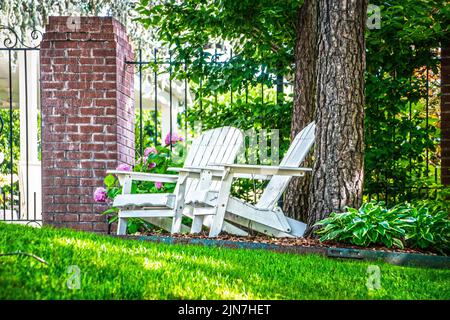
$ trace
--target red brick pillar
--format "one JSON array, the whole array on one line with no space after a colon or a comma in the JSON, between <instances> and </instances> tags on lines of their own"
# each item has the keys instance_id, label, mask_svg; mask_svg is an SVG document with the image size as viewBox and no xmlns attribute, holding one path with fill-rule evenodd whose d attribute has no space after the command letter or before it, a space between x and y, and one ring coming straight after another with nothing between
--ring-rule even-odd
<instances>
[{"instance_id":1,"label":"red brick pillar","mask_svg":"<svg viewBox=\"0 0 450 320\"><path fill-rule=\"evenodd\" d=\"M104 210L104 205L93 202L93 193L95 188L101 186L107 169L114 169L121 163L132 164L134 159L134 116L133 93L133 68L126 66L125 61L133 59L133 52L122 24L110 17L50 17L41 45L41 55L42 139L42 178L43 220L45 224L84 230L103 232L107 230L106 217L98 214Z\"/></svg>"},{"instance_id":2,"label":"red brick pillar","mask_svg":"<svg viewBox=\"0 0 450 320\"><path fill-rule=\"evenodd\" d=\"M442 48L441 56L442 54L441 66L441 133L441 182L446 185L450 185L450 44Z\"/></svg>"}]
</instances>

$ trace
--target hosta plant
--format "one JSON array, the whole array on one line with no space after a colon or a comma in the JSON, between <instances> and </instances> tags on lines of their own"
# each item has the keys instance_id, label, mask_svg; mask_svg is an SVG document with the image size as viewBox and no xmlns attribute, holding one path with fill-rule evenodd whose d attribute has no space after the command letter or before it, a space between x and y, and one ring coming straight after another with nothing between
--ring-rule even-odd
<instances>
[{"instance_id":1,"label":"hosta plant","mask_svg":"<svg viewBox=\"0 0 450 320\"><path fill-rule=\"evenodd\" d=\"M370 202L362 205L360 209L349 208L343 213L333 213L328 217L315 224L321 228L315 232L322 237L319 240L324 241L331 240L341 242L349 243L360 246L379 245L402 248L406 247L433 250L441 252L449 252L450 246L450 226L449 213L444 211L431 212L426 206L416 207L408 203L400 204L388 209L383 202Z\"/></svg>"}]
</instances>

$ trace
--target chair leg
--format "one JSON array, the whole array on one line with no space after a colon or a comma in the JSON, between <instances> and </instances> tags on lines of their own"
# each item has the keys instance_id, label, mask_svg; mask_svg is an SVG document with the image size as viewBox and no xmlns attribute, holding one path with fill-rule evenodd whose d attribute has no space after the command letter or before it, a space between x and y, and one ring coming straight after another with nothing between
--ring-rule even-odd
<instances>
[{"instance_id":1,"label":"chair leg","mask_svg":"<svg viewBox=\"0 0 450 320\"><path fill-rule=\"evenodd\" d=\"M118 221L117 235L126 235L127 227L127 220L124 218L119 218Z\"/></svg>"},{"instance_id":2,"label":"chair leg","mask_svg":"<svg viewBox=\"0 0 450 320\"><path fill-rule=\"evenodd\" d=\"M171 231L172 234L176 233L180 233L181 229L182 221L182 214L177 212L179 210L177 210L174 217L173 218L172 224Z\"/></svg>"},{"instance_id":3,"label":"chair leg","mask_svg":"<svg viewBox=\"0 0 450 320\"><path fill-rule=\"evenodd\" d=\"M225 174L222 182L220 191L218 197L216 208L216 212L213 219L209 234L209 237L217 237L221 232L223 227L225 214L227 207L228 202L231 191L231 186L233 178L233 174Z\"/></svg>"},{"instance_id":4,"label":"chair leg","mask_svg":"<svg viewBox=\"0 0 450 320\"><path fill-rule=\"evenodd\" d=\"M183 202L180 202L176 205L179 205L175 208L174 212L174 216L172 220L171 234L178 233L180 233L182 224L182 221L184 206ZM183 196L181 200L184 201L184 197Z\"/></svg>"},{"instance_id":5,"label":"chair leg","mask_svg":"<svg viewBox=\"0 0 450 320\"><path fill-rule=\"evenodd\" d=\"M195 208L193 214L193 219L190 234L199 233L202 231L204 216L200 215L195 216Z\"/></svg>"},{"instance_id":6,"label":"chair leg","mask_svg":"<svg viewBox=\"0 0 450 320\"><path fill-rule=\"evenodd\" d=\"M172 222L171 233L180 233L181 229L183 212L184 208L184 203L185 191L187 179L187 175L183 173L179 176L179 180L180 182L177 194L177 198L176 205L174 211L174 216Z\"/></svg>"}]
</instances>

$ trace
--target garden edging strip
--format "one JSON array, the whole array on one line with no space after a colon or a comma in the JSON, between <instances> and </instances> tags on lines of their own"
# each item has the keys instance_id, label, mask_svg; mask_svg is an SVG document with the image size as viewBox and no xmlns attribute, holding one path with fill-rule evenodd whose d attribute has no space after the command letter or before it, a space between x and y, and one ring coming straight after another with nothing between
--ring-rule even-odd
<instances>
[{"instance_id":1,"label":"garden edging strip","mask_svg":"<svg viewBox=\"0 0 450 320\"><path fill-rule=\"evenodd\" d=\"M373 261L381 260L394 265L450 269L450 256L431 255L416 253L390 252L386 251L348 248L344 248L294 245L292 246L255 242L235 241L215 239L193 238L186 238L167 236L114 236L115 237L130 239L134 239L159 243L174 244L200 245L210 247L219 247L237 249L260 249L286 253L301 254L317 254L331 258L350 259Z\"/></svg>"}]
</instances>

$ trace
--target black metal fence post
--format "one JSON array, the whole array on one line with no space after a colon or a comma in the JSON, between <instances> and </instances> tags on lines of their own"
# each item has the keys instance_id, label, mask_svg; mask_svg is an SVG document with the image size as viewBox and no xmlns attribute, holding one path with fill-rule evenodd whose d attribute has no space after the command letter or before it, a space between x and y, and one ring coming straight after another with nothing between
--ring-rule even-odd
<instances>
[{"instance_id":1,"label":"black metal fence post","mask_svg":"<svg viewBox=\"0 0 450 320\"><path fill-rule=\"evenodd\" d=\"M30 199L30 134L29 125L30 117L29 113L30 109L29 95L30 97L29 82L29 72L28 68L30 51L39 52L39 42L37 45L25 43L25 39L20 38L13 28L0 25L0 31L7 36L1 42L0 52L6 52L7 64L7 70L4 76L7 80L8 88L7 110L9 119L5 122L0 112L0 136L6 134L7 136L7 142L2 150L6 150L4 160L10 161L3 168L7 167L9 178L9 192L2 187L1 191L2 199L2 212L2 216L1 220L6 221L13 222L17 221L38 224L42 223L37 211L36 191L32 199ZM19 71L23 87L18 87L23 89L23 95L24 99L17 104L14 97L21 91L16 93L14 88L13 73L13 64L23 61L23 65L17 65ZM31 30L31 39L34 41L39 40L42 33L36 30ZM19 122L21 127L17 128L15 122L16 116L23 116L23 123ZM16 145L16 139L20 140L20 132L21 128L24 139L23 144ZM20 159L24 159L24 168L21 167ZM18 175L18 181L15 181L14 175ZM5 126L10 126L5 133ZM29 212L33 204L33 212ZM33 180L40 178L32 176ZM20 150L21 146L24 146L24 150ZM25 184L21 190L21 183ZM22 207L27 208L24 213ZM18 146L19 148L18 155L16 152ZM18 113L14 109L18 107ZM38 139L39 143L39 137L33 137ZM41 149L38 147L38 153ZM25 191L25 195L21 194Z\"/></svg>"}]
</instances>

